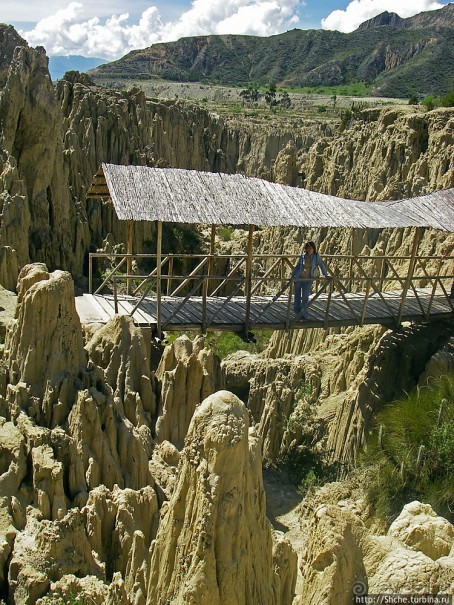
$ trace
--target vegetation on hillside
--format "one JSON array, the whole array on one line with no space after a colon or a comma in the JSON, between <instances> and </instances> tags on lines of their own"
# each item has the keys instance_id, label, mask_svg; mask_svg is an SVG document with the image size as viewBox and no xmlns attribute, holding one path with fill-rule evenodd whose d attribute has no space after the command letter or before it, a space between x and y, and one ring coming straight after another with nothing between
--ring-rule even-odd
<instances>
[{"instance_id":1,"label":"vegetation on hillside","mask_svg":"<svg viewBox=\"0 0 454 605\"><path fill-rule=\"evenodd\" d=\"M369 501L376 515L389 522L399 514L404 504L414 500L418 500L431 504L438 514L444 516L452 521L454 517L454 492L451 479L454 475L454 374L440 378L429 386L416 389L406 397L384 408L375 418L375 427L368 441L362 465L372 467L372 472L366 489Z\"/></svg>"},{"instance_id":2,"label":"vegetation on hillside","mask_svg":"<svg viewBox=\"0 0 454 605\"><path fill-rule=\"evenodd\" d=\"M323 86L347 87L363 81L372 95L407 98L411 95L445 94L452 85L454 74L454 36L451 25L454 9L451 4L436 12L431 21L430 15L421 24L416 18L404 19L399 27L385 25L359 29L349 34L324 30L294 30L271 37L228 35L184 38L175 42L156 44L147 49L134 51L118 61L97 68L92 74L98 78L126 78L147 80L158 77L169 80L243 86L252 81L263 87L274 81L281 87L308 87L317 89Z\"/></svg>"}]
</instances>

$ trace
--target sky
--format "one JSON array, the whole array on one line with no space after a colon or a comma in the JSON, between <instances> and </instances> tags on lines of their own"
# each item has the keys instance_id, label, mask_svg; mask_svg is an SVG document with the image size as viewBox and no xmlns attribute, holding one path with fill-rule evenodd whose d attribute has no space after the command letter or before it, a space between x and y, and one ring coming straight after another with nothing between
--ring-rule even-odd
<instances>
[{"instance_id":1,"label":"sky","mask_svg":"<svg viewBox=\"0 0 454 605\"><path fill-rule=\"evenodd\" d=\"M87 57L99 57L111 60L121 57L131 50L147 47L155 43L172 41L187 36L214 34L246 34L262 36L269 36L296 28L338 30L345 33L353 31L361 23L385 11L394 12L405 18L424 11L438 9L447 4L446 0L195 0L101 0L84 0L64 1L58 0L1 0L0 20L13 25L31 46L44 46L48 55L81 55Z\"/></svg>"}]
</instances>

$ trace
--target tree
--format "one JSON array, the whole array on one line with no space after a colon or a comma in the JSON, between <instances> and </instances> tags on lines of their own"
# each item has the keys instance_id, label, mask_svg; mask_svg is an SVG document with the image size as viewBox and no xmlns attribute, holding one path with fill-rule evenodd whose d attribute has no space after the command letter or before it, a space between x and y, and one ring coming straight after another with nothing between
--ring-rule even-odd
<instances>
[{"instance_id":1,"label":"tree","mask_svg":"<svg viewBox=\"0 0 454 605\"><path fill-rule=\"evenodd\" d=\"M256 105L258 102L260 96L258 88L256 84L253 84L249 86L250 94L251 104Z\"/></svg>"},{"instance_id":2,"label":"tree","mask_svg":"<svg viewBox=\"0 0 454 605\"><path fill-rule=\"evenodd\" d=\"M411 105L418 105L419 103L419 102L418 98L416 94L412 94L409 99L408 104Z\"/></svg>"},{"instance_id":3,"label":"tree","mask_svg":"<svg viewBox=\"0 0 454 605\"><path fill-rule=\"evenodd\" d=\"M282 109L287 110L291 108L292 104L290 97L287 91L283 91L282 93L281 91L278 101L279 105Z\"/></svg>"},{"instance_id":4,"label":"tree","mask_svg":"<svg viewBox=\"0 0 454 605\"><path fill-rule=\"evenodd\" d=\"M251 99L250 94L250 90L249 88L247 89L243 89L239 94L239 95L242 99L243 105L244 106L246 102L246 104L249 104Z\"/></svg>"},{"instance_id":5,"label":"tree","mask_svg":"<svg viewBox=\"0 0 454 605\"><path fill-rule=\"evenodd\" d=\"M435 100L433 96L431 95L426 97L425 97L422 102L422 103L426 108L429 111L433 110L435 107Z\"/></svg>"},{"instance_id":6,"label":"tree","mask_svg":"<svg viewBox=\"0 0 454 605\"><path fill-rule=\"evenodd\" d=\"M259 99L259 92L257 86L254 84L249 83L247 89L242 90L239 94L243 101L243 105L245 104L251 106L256 105Z\"/></svg>"},{"instance_id":7,"label":"tree","mask_svg":"<svg viewBox=\"0 0 454 605\"><path fill-rule=\"evenodd\" d=\"M276 84L271 82L268 89L265 93L265 100L271 111L275 111L278 104L278 102L276 98Z\"/></svg>"}]
</instances>

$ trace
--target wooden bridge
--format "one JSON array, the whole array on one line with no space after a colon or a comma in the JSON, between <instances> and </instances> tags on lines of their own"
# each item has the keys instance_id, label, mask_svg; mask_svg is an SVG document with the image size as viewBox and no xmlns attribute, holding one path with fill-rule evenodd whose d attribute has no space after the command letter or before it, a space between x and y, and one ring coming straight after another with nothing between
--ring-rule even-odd
<instances>
[{"instance_id":1,"label":"wooden bridge","mask_svg":"<svg viewBox=\"0 0 454 605\"><path fill-rule=\"evenodd\" d=\"M424 227L454 233L454 189L440 191L429 195L400 201L370 202L347 200L244 176L138 166L118 166L103 164L93 180L88 197L106 199L112 203L118 219L128 223L127 254L91 254L89 264L89 293L76 300L80 315L90 316L93 321L107 321L115 312L132 316L137 324L151 326L159 338L165 330L229 330L243 333L247 339L253 329L284 329L360 325L375 323L398 327L403 321L427 321L453 317L453 300L450 296L453 276L453 256L424 257L417 254ZM258 255L253 253L253 237L255 226L333 227L349 228L351 235L351 255L323 255L329 277L316 279L308 305L297 316L293 312L293 283L290 276L298 257L283 255ZM413 244L409 256L359 256L353 254L355 230L413 227ZM211 225L211 238L208 253L203 255L162 254L162 222ZM246 250L241 256L216 254L216 225L248 226ZM134 223L138 221L153 221L156 226L156 255L133 253ZM94 261L98 271L108 272L104 280L94 288Z\"/></svg>"},{"instance_id":2,"label":"wooden bridge","mask_svg":"<svg viewBox=\"0 0 454 605\"><path fill-rule=\"evenodd\" d=\"M162 257L159 286L156 266L147 274L121 272L129 264L136 267L151 263L156 265L157 255L123 255L91 254L90 259L90 293L77 302L79 309L89 308L92 321L105 322L115 314L131 315L137 325L151 327L155 332L193 330L204 332L208 330L229 330L248 335L254 330L272 329L281 330L374 324L396 327L403 321L430 321L453 317L454 299L450 299L452 276L446 272L454 257L415 257L413 274L408 277L408 267L412 260L410 256L400 257L383 256L323 255L330 277L314 279L313 293L307 306L297 316L293 312L293 282L290 278L291 269L296 264L297 256L279 255L255 255L249 281L244 277L248 258L244 255L167 255ZM115 263L97 288L93 290L93 263ZM173 272L173 267L184 265L191 268L183 276ZM308 313L307 320L301 316Z\"/></svg>"}]
</instances>

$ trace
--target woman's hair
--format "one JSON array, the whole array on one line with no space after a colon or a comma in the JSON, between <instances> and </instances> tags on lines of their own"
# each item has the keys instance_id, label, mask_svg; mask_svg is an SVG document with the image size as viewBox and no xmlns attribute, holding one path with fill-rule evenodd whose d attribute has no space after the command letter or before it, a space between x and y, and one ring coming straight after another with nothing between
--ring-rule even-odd
<instances>
[{"instance_id":1,"label":"woman's hair","mask_svg":"<svg viewBox=\"0 0 454 605\"><path fill-rule=\"evenodd\" d=\"M309 246L313 248L315 254L317 251L316 246L314 242L313 241L309 241L305 243L304 247L304 251L306 251Z\"/></svg>"}]
</instances>

